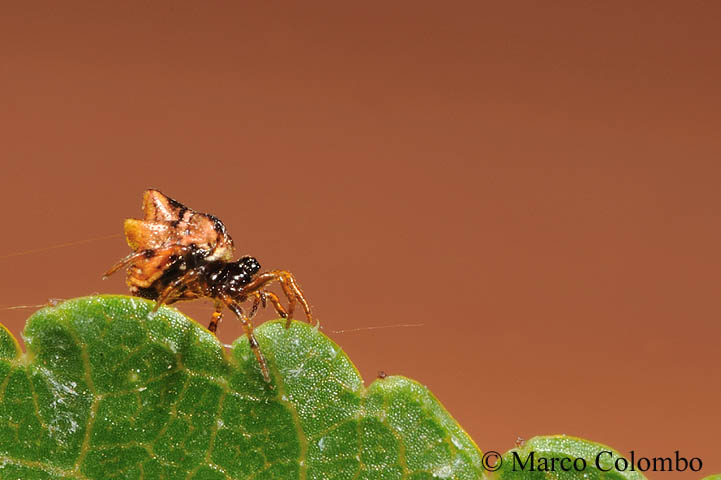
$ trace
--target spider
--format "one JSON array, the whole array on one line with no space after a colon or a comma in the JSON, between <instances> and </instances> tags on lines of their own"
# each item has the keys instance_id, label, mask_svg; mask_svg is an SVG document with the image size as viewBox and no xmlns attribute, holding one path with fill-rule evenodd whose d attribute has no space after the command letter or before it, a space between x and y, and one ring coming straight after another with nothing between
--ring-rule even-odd
<instances>
[{"instance_id":1,"label":"spider","mask_svg":"<svg viewBox=\"0 0 721 480\"><path fill-rule=\"evenodd\" d=\"M310 307L293 274L284 270L274 270L260 273L260 263L249 255L232 262L234 245L222 222L212 215L197 212L156 190L150 189L144 192L143 203L144 219L125 219L124 227L127 242L134 252L115 264L103 277L104 278L127 266L127 281L131 294L157 301L153 311L166 304L206 297L214 300L215 308L207 330L215 333L223 315L222 311L225 306L239 318L266 382L270 382L267 364L253 333L252 319L261 304L264 308L269 301L278 314L286 320L286 329L290 326L296 301L302 306L308 323L313 323ZM277 295L267 290L268 285L277 280L288 301L287 307L283 306ZM254 301L247 315L240 304L249 300Z\"/></svg>"}]
</instances>

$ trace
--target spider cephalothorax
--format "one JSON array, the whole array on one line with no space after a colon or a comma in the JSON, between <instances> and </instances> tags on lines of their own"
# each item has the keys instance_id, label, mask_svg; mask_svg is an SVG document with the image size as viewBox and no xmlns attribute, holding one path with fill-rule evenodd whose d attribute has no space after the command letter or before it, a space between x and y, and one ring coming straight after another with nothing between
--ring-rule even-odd
<instances>
[{"instance_id":1,"label":"spider cephalothorax","mask_svg":"<svg viewBox=\"0 0 721 480\"><path fill-rule=\"evenodd\" d=\"M124 228L128 244L134 252L116 264L106 273L105 277L127 265L127 282L132 294L156 300L156 310L161 304L206 297L215 300L215 310L208 329L214 333L222 317L222 310L225 305L239 317L257 358L266 381L270 380L265 360L253 335L253 328L250 320L261 303L264 307L269 300L277 312L290 323L296 301L300 303L309 322L313 322L310 308L292 273L280 270L259 273L260 265L254 257L245 256L236 261L232 261L234 245L222 222L212 215L197 212L155 190L146 190L143 201L144 220L126 219ZM265 288L274 281L278 281L289 303L285 308L277 296ZM250 312L247 316L240 304L247 300L254 300Z\"/></svg>"}]
</instances>

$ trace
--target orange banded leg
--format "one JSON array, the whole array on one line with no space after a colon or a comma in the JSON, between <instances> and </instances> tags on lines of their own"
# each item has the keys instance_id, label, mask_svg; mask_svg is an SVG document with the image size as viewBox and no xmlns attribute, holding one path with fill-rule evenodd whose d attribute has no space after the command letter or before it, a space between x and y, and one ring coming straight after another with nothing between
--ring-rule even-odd
<instances>
[{"instance_id":1,"label":"orange banded leg","mask_svg":"<svg viewBox=\"0 0 721 480\"><path fill-rule=\"evenodd\" d=\"M263 308L267 307L266 306L266 299L265 292L260 291L253 293L254 298L252 306L250 311L248 315L249 319L253 319L257 312L260 305L262 304Z\"/></svg>"},{"instance_id":2,"label":"orange banded leg","mask_svg":"<svg viewBox=\"0 0 721 480\"><path fill-rule=\"evenodd\" d=\"M275 270L268 272L262 273L244 287L244 291L253 292L263 290L266 286L274 281L279 282L289 302L287 309L284 309L287 314L286 329L290 326L296 300L300 303L305 313L308 323L314 323L310 307L296 280L292 273L282 270Z\"/></svg>"},{"instance_id":3,"label":"orange banded leg","mask_svg":"<svg viewBox=\"0 0 721 480\"><path fill-rule=\"evenodd\" d=\"M259 364L263 376L266 383L270 383L271 381L266 360L260 350L259 345L253 333L253 328L252 324L245 314L240 306L230 297L223 295L222 300L229 309L237 316L241 323L246 335L248 338L250 346Z\"/></svg>"},{"instance_id":4,"label":"orange banded leg","mask_svg":"<svg viewBox=\"0 0 721 480\"><path fill-rule=\"evenodd\" d=\"M283 318L287 318L288 314L277 296L272 292L261 290L253 292L254 299L249 316L252 320L260 304L264 309L267 305L269 300L276 312Z\"/></svg>"},{"instance_id":5,"label":"orange banded leg","mask_svg":"<svg viewBox=\"0 0 721 480\"><path fill-rule=\"evenodd\" d=\"M163 291L156 301L153 312L157 312L158 308L173 298L174 294L178 292L180 287L194 281L198 275L198 270L191 270L168 285Z\"/></svg>"},{"instance_id":6,"label":"orange banded leg","mask_svg":"<svg viewBox=\"0 0 721 480\"><path fill-rule=\"evenodd\" d=\"M174 254L184 255L190 251L190 247L180 247L174 246L172 247L168 247L157 249L146 249L137 251L130 254L119 261L115 264L104 274L102 278L105 279L122 268L129 265L137 259L143 257L151 256L149 257L164 256Z\"/></svg>"},{"instance_id":7,"label":"orange banded leg","mask_svg":"<svg viewBox=\"0 0 721 480\"><path fill-rule=\"evenodd\" d=\"M108 271L103 274L103 280L107 279L108 277L122 268L128 265L138 258L139 258L145 255L145 251L138 251L130 254L119 261L111 267Z\"/></svg>"},{"instance_id":8,"label":"orange banded leg","mask_svg":"<svg viewBox=\"0 0 721 480\"><path fill-rule=\"evenodd\" d=\"M211 320L208 326L208 330L214 334L217 330L218 325L222 319L223 316L222 311L223 307L223 303L216 301L215 304L215 311L213 312Z\"/></svg>"}]
</instances>

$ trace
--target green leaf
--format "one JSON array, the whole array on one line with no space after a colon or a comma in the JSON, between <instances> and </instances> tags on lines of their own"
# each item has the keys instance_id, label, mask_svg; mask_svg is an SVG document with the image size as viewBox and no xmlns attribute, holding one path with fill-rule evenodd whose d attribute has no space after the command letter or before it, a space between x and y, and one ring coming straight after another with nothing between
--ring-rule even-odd
<instances>
[{"instance_id":1,"label":"green leaf","mask_svg":"<svg viewBox=\"0 0 721 480\"><path fill-rule=\"evenodd\" d=\"M365 388L359 373L339 347L312 327L296 321L286 330L280 322L269 322L256 329L256 335L269 364L273 387L265 383L245 337L236 340L228 353L208 331L173 309L163 308L151 314L152 302L120 295L80 298L38 311L29 319L24 335L28 351L24 355L7 329L0 328L0 478L43 479L77 478L226 479L421 479L441 478L474 480L483 477L479 449L426 388L404 377L386 377Z\"/></svg>"},{"instance_id":2,"label":"green leaf","mask_svg":"<svg viewBox=\"0 0 721 480\"><path fill-rule=\"evenodd\" d=\"M497 470L488 477L495 480L538 480L551 478L559 480L641 480L645 478L639 471L631 471L631 462L627 462L619 453L607 446L574 437L563 435L533 437L520 447L510 450L502 456L500 467L496 465Z\"/></svg>"}]
</instances>

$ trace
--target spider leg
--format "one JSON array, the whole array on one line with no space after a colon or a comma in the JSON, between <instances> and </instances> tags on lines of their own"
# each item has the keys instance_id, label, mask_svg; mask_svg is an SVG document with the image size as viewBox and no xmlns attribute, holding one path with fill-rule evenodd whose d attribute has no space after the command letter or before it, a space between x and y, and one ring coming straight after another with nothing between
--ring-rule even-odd
<instances>
[{"instance_id":1,"label":"spider leg","mask_svg":"<svg viewBox=\"0 0 721 480\"><path fill-rule=\"evenodd\" d=\"M300 303L305 313L308 323L314 323L310 307L296 280L292 273L282 270L272 270L274 271L265 272L259 275L252 281L245 286L244 290L248 292L253 292L264 289L268 284L278 280L289 302L287 309L285 309L287 315L286 328L290 326L296 300Z\"/></svg>"},{"instance_id":2,"label":"spider leg","mask_svg":"<svg viewBox=\"0 0 721 480\"><path fill-rule=\"evenodd\" d=\"M191 270L168 285L163 291L156 301L153 312L157 312L158 308L167 302L179 291L181 287L193 281L198 275L198 270Z\"/></svg>"},{"instance_id":3,"label":"spider leg","mask_svg":"<svg viewBox=\"0 0 721 480\"><path fill-rule=\"evenodd\" d=\"M112 266L107 272L103 274L103 279L107 279L111 275L134 261L136 259L145 255L145 250L132 253L122 259Z\"/></svg>"},{"instance_id":4,"label":"spider leg","mask_svg":"<svg viewBox=\"0 0 721 480\"><path fill-rule=\"evenodd\" d=\"M281 303L277 295L272 292L263 290L260 290L253 292L254 300L249 316L252 320L257 310L260 303L264 309L267 305L267 302L270 302L280 317L287 318L288 314L286 310Z\"/></svg>"},{"instance_id":5,"label":"spider leg","mask_svg":"<svg viewBox=\"0 0 721 480\"><path fill-rule=\"evenodd\" d=\"M261 291L253 292L254 297L252 306L248 316L251 320L255 315L261 303L264 309L266 306L266 299L265 292Z\"/></svg>"},{"instance_id":6,"label":"spider leg","mask_svg":"<svg viewBox=\"0 0 721 480\"><path fill-rule=\"evenodd\" d=\"M218 325L222 319L223 315L222 312L223 306L222 302L215 300L215 309L212 315L211 321L208 326L208 330L213 333L215 333L217 329Z\"/></svg>"},{"instance_id":7,"label":"spider leg","mask_svg":"<svg viewBox=\"0 0 721 480\"><path fill-rule=\"evenodd\" d=\"M288 318L288 313L281 303L277 295L271 292L264 292L268 300L273 306L276 311L280 317L284 318Z\"/></svg>"},{"instance_id":8,"label":"spider leg","mask_svg":"<svg viewBox=\"0 0 721 480\"><path fill-rule=\"evenodd\" d=\"M224 295L220 298L225 304L239 319L248 338L250 346L259 364L263 376L266 383L270 383L271 381L266 360L259 348L259 345L253 333L253 327L251 322L242 309L230 296Z\"/></svg>"}]
</instances>

